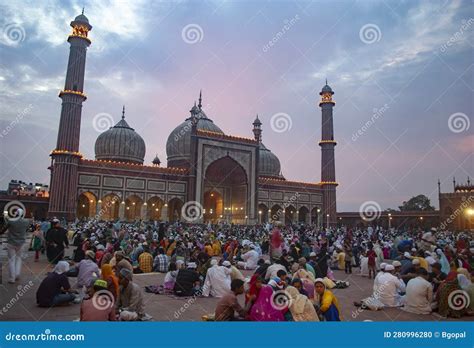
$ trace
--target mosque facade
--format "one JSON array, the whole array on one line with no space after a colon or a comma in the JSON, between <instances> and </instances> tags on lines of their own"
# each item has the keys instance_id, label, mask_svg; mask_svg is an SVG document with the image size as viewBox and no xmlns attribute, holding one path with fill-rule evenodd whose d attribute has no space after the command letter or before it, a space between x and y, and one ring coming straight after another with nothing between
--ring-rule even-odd
<instances>
[{"instance_id":1,"label":"mosque facade","mask_svg":"<svg viewBox=\"0 0 474 348\"><path fill-rule=\"evenodd\" d=\"M336 207L335 144L333 126L333 91L327 84L321 89L319 105L321 109L322 135L319 144L321 148L321 182L307 183L289 180L282 175L280 160L262 141L262 124L257 116L252 125L253 137L245 138L225 134L203 110L201 94L198 103L193 106L188 117L170 133L166 144L167 166L162 166L157 156L150 165L144 163L146 148L145 140L127 123L124 108L120 122L98 136L95 145L95 159L86 159L79 151L82 105L87 99L84 91L85 66L87 49L91 43L89 33L92 28L86 16L82 13L71 22L72 32L68 39L70 50L64 89L59 93L62 104L56 148L51 153L51 180L48 215L71 220L84 217L106 220L160 220L164 221L213 222L225 221L241 224L263 223L267 221L316 223L324 226L337 224Z\"/></svg>"}]
</instances>

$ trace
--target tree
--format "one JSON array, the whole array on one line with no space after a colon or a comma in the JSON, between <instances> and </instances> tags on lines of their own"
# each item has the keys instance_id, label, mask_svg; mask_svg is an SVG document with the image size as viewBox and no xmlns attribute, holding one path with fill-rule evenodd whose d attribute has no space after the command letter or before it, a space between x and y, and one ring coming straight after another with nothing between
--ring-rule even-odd
<instances>
[{"instance_id":1,"label":"tree","mask_svg":"<svg viewBox=\"0 0 474 348\"><path fill-rule=\"evenodd\" d=\"M434 211L435 209L431 204L430 199L426 196L422 194L413 197L407 201L403 201L402 206L399 206L400 211Z\"/></svg>"}]
</instances>

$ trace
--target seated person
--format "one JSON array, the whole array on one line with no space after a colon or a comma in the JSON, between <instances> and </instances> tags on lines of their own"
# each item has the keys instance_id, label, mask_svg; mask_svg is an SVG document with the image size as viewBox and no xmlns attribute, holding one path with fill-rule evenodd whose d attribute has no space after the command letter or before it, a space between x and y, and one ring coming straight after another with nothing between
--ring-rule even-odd
<instances>
[{"instance_id":1,"label":"seated person","mask_svg":"<svg viewBox=\"0 0 474 348\"><path fill-rule=\"evenodd\" d=\"M424 268L420 268L418 272L418 276L408 281L408 283L406 287L405 304L402 308L405 311L417 314L429 314L433 311L431 305L433 298L433 289L431 283L427 281L428 277L429 277L428 273Z\"/></svg>"},{"instance_id":2,"label":"seated person","mask_svg":"<svg viewBox=\"0 0 474 348\"><path fill-rule=\"evenodd\" d=\"M153 256L149 253L149 249L148 246L143 246L144 250L140 255L138 258L138 268L135 273L148 273L152 272L153 268Z\"/></svg>"},{"instance_id":3,"label":"seated person","mask_svg":"<svg viewBox=\"0 0 474 348\"><path fill-rule=\"evenodd\" d=\"M142 291L139 285L133 282L133 272L128 269L122 268L119 274L119 279L120 287L119 296L116 305L116 310L119 314L119 317L121 321L147 320L148 318L144 311L143 296Z\"/></svg>"},{"instance_id":4,"label":"seated person","mask_svg":"<svg viewBox=\"0 0 474 348\"><path fill-rule=\"evenodd\" d=\"M69 270L69 263L65 261L59 261L52 272L47 274L46 278L41 283L36 294L36 298L38 306L43 307L49 307L67 304L75 300L75 296L72 292L67 275L66 274Z\"/></svg>"},{"instance_id":5,"label":"seated person","mask_svg":"<svg viewBox=\"0 0 474 348\"><path fill-rule=\"evenodd\" d=\"M315 282L315 303L322 318L326 321L341 321L341 314L338 301L334 294L329 290L327 290L323 279L319 278Z\"/></svg>"},{"instance_id":6,"label":"seated person","mask_svg":"<svg viewBox=\"0 0 474 348\"><path fill-rule=\"evenodd\" d=\"M189 262L187 268L188 269L180 269L177 275L174 287L174 294L178 296L193 296L197 294L199 287L199 282L200 280L199 275L195 270L197 266L195 262Z\"/></svg>"},{"instance_id":7,"label":"seated person","mask_svg":"<svg viewBox=\"0 0 474 348\"><path fill-rule=\"evenodd\" d=\"M246 307L244 308L238 303L237 296L244 293L244 281L238 279L234 279L231 283L231 290L218 301L215 313L215 321L233 321L244 320L247 313L252 303L255 298L254 294L247 303Z\"/></svg>"},{"instance_id":8,"label":"seated person","mask_svg":"<svg viewBox=\"0 0 474 348\"><path fill-rule=\"evenodd\" d=\"M447 274L443 273L441 269L442 269L442 267L440 263L437 262L431 265L432 271L433 272L429 273L429 277L428 281L432 283L433 287L433 292L436 293L440 283L447 278Z\"/></svg>"},{"instance_id":9,"label":"seated person","mask_svg":"<svg viewBox=\"0 0 474 348\"><path fill-rule=\"evenodd\" d=\"M250 247L251 249L242 255L242 260L244 261L239 261L238 263L238 267L242 269L251 270L255 270L257 267L259 256L258 252L255 249L255 245L251 244Z\"/></svg>"},{"instance_id":10,"label":"seated person","mask_svg":"<svg viewBox=\"0 0 474 348\"><path fill-rule=\"evenodd\" d=\"M80 314L80 321L115 321L116 315L115 316L114 295L107 290L108 285L106 280L97 279L89 290L90 298L86 299L81 303Z\"/></svg>"},{"instance_id":11,"label":"seated person","mask_svg":"<svg viewBox=\"0 0 474 348\"><path fill-rule=\"evenodd\" d=\"M210 294L212 297L222 297L227 294L230 289L231 279L231 269L223 266L219 266L217 259L211 259L211 267L207 271L202 294L207 298Z\"/></svg>"}]
</instances>

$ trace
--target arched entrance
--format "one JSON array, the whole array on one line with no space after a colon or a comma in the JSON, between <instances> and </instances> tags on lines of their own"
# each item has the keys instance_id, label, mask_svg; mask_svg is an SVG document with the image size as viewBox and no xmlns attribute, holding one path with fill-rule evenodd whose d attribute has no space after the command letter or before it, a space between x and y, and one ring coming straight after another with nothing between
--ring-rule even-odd
<instances>
[{"instance_id":1,"label":"arched entrance","mask_svg":"<svg viewBox=\"0 0 474 348\"><path fill-rule=\"evenodd\" d=\"M309 223L309 210L307 207L303 206L301 207L300 207L298 215L298 221L302 223Z\"/></svg>"},{"instance_id":2,"label":"arched entrance","mask_svg":"<svg viewBox=\"0 0 474 348\"><path fill-rule=\"evenodd\" d=\"M260 223L264 223L268 222L268 214L269 216L268 207L264 204L259 204L258 209L258 222Z\"/></svg>"},{"instance_id":3,"label":"arched entrance","mask_svg":"<svg viewBox=\"0 0 474 348\"><path fill-rule=\"evenodd\" d=\"M110 221L111 220L113 221L119 219L119 215L120 199L117 195L113 194L109 194L105 196L104 196L101 201L101 208L99 213L100 217L100 220Z\"/></svg>"},{"instance_id":4,"label":"arched entrance","mask_svg":"<svg viewBox=\"0 0 474 348\"><path fill-rule=\"evenodd\" d=\"M172 198L168 203L168 221L171 222L175 222L180 220L181 216L181 211L183 204L183 202L178 198Z\"/></svg>"},{"instance_id":5,"label":"arched entrance","mask_svg":"<svg viewBox=\"0 0 474 348\"><path fill-rule=\"evenodd\" d=\"M270 214L269 221L271 222L275 222L282 221L282 217L284 213L283 209L278 205L274 205L270 210Z\"/></svg>"},{"instance_id":6,"label":"arched entrance","mask_svg":"<svg viewBox=\"0 0 474 348\"><path fill-rule=\"evenodd\" d=\"M78 199L77 212L77 216L79 219L84 218L91 218L95 216L96 214L97 200L94 194L90 192L84 192L82 193L81 193Z\"/></svg>"},{"instance_id":7,"label":"arched entrance","mask_svg":"<svg viewBox=\"0 0 474 348\"><path fill-rule=\"evenodd\" d=\"M248 184L246 172L239 163L229 156L227 156L215 161L207 167L204 179L203 200L204 205L203 207L206 213L211 210L219 210L220 213L215 213L216 219L225 220L229 222L244 224L247 222L248 212L249 207L247 202L248 188Z\"/></svg>"},{"instance_id":8,"label":"arched entrance","mask_svg":"<svg viewBox=\"0 0 474 348\"><path fill-rule=\"evenodd\" d=\"M141 219L141 211L143 203L142 199L135 195L133 195L128 197L125 201L125 220L128 221L133 221Z\"/></svg>"},{"instance_id":9,"label":"arched entrance","mask_svg":"<svg viewBox=\"0 0 474 348\"><path fill-rule=\"evenodd\" d=\"M147 218L150 220L161 220L161 214L164 203L162 199L158 197L154 196L147 201Z\"/></svg>"},{"instance_id":10,"label":"arched entrance","mask_svg":"<svg viewBox=\"0 0 474 348\"><path fill-rule=\"evenodd\" d=\"M319 218L321 210L320 208L316 207L311 210L311 221L313 225L319 226L320 224Z\"/></svg>"},{"instance_id":11,"label":"arched entrance","mask_svg":"<svg viewBox=\"0 0 474 348\"><path fill-rule=\"evenodd\" d=\"M223 199L221 194L217 190L212 190L204 193L204 203L203 220L205 223L209 222L216 223L224 213Z\"/></svg>"},{"instance_id":12,"label":"arched entrance","mask_svg":"<svg viewBox=\"0 0 474 348\"><path fill-rule=\"evenodd\" d=\"M285 224L291 224L295 222L296 221L295 216L296 218L296 210L294 206L290 205L285 208Z\"/></svg>"}]
</instances>

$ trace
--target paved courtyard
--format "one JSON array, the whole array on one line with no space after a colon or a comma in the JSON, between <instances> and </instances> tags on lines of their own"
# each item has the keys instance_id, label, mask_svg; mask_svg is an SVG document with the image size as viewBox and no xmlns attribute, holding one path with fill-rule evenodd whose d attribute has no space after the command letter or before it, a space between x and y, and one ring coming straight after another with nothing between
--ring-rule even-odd
<instances>
[{"instance_id":1,"label":"paved courtyard","mask_svg":"<svg viewBox=\"0 0 474 348\"><path fill-rule=\"evenodd\" d=\"M0 289L0 320L17 321L72 321L79 318L79 305L72 304L68 306L48 309L37 307L35 299L36 290L47 272L51 271L52 267L46 262L44 254L38 263L33 262L33 253L29 252L24 264L21 280L15 284L7 284L6 254L2 244L0 258L3 264L3 277ZM350 288L340 289L333 290L341 304L344 320L351 321L361 321L365 320L380 321L432 321L447 320L435 315L415 315L396 309L387 309L380 311L359 311L353 306L353 302L372 295L372 281L357 275L359 269L355 269L355 273L347 277L344 272L334 271L337 279L350 281ZM200 321L203 314L213 313L218 300L214 298L180 299L170 296L145 293L146 312L151 315L155 321ZM144 275L134 275L134 281L141 286L163 283L164 274L153 273ZM75 283L75 278L70 278L71 284ZM463 320L474 320L471 316ZM239 299L243 303L243 295ZM251 274L246 272L245 277Z\"/></svg>"}]
</instances>

